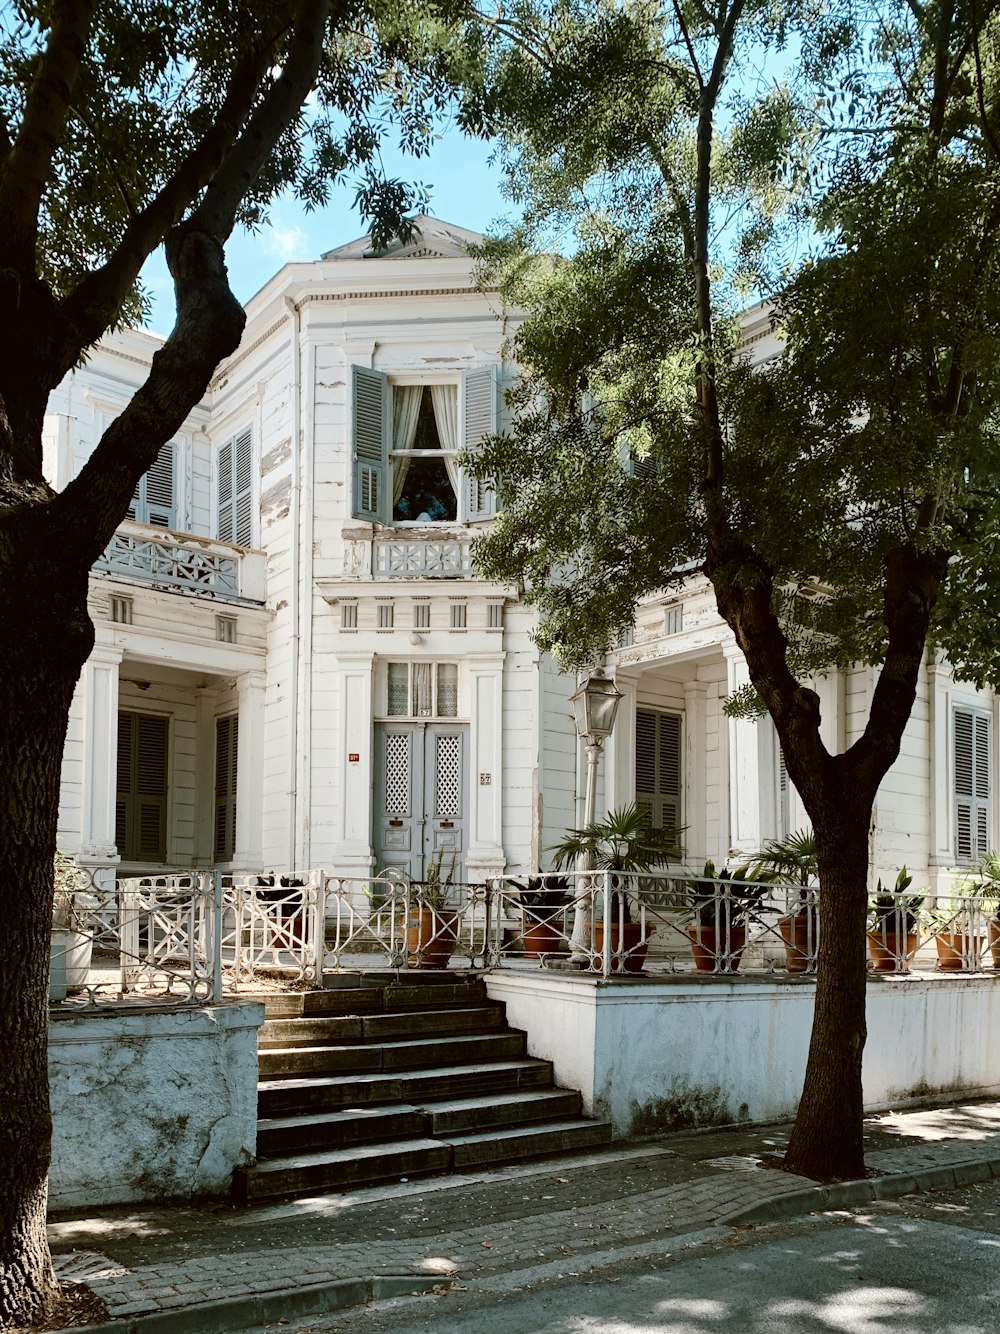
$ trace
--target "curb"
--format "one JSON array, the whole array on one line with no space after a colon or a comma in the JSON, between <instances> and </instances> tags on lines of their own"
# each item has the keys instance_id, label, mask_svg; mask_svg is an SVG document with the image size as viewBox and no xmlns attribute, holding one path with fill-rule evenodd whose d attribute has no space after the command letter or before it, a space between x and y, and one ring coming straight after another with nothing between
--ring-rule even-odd
<instances>
[{"instance_id":1,"label":"curb","mask_svg":"<svg viewBox=\"0 0 1000 1334\"><path fill-rule=\"evenodd\" d=\"M718 1220L727 1225L767 1223L821 1210L853 1208L878 1200L891 1200L909 1194L957 1188L964 1185L1000 1177L1000 1155L985 1159L964 1160L953 1164L891 1174L879 1177L804 1188L772 1197L741 1209Z\"/></svg>"},{"instance_id":2,"label":"curb","mask_svg":"<svg viewBox=\"0 0 1000 1334\"><path fill-rule=\"evenodd\" d=\"M145 1314L64 1329L59 1334L211 1334L263 1324L282 1317L293 1319L332 1312L349 1307L406 1295L429 1292L452 1283L451 1277L437 1275L376 1275L364 1278L344 1279L261 1293L254 1293L182 1307L155 1310Z\"/></svg>"}]
</instances>

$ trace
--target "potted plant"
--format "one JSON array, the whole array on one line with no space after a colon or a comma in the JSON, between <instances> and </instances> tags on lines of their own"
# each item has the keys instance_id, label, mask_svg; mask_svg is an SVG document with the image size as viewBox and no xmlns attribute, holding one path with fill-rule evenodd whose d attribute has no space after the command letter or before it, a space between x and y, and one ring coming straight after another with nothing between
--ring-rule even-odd
<instances>
[{"instance_id":1,"label":"potted plant","mask_svg":"<svg viewBox=\"0 0 1000 1334\"><path fill-rule=\"evenodd\" d=\"M1000 970L1000 853L992 852L984 855L980 862L979 876L983 884L982 895L983 903L989 903L990 907L987 921L989 945L995 970Z\"/></svg>"},{"instance_id":2,"label":"potted plant","mask_svg":"<svg viewBox=\"0 0 1000 1334\"><path fill-rule=\"evenodd\" d=\"M791 904L790 911L779 919L777 924L786 950L786 968L789 973L806 973L815 960L818 944L818 912L814 897L815 885L818 878L818 866L815 836L811 829L795 831L785 839L768 841L761 850L748 860L758 879L772 883L798 885L798 899Z\"/></svg>"},{"instance_id":3,"label":"potted plant","mask_svg":"<svg viewBox=\"0 0 1000 1334\"><path fill-rule=\"evenodd\" d=\"M697 972L734 973L738 971L746 941L747 924L753 912L759 909L766 891L764 883L755 883L747 864L731 872L725 868L717 874L713 860L707 860L700 878L687 882L687 905L694 915L687 928Z\"/></svg>"},{"instance_id":4,"label":"potted plant","mask_svg":"<svg viewBox=\"0 0 1000 1334\"><path fill-rule=\"evenodd\" d=\"M973 876L955 885L955 897L958 901L958 906L944 907L938 905L926 915L932 927L938 958L938 968L942 971L978 971L984 944L981 902L990 895L987 886L981 876Z\"/></svg>"},{"instance_id":5,"label":"potted plant","mask_svg":"<svg viewBox=\"0 0 1000 1334\"><path fill-rule=\"evenodd\" d=\"M877 883L875 894L869 903L872 925L867 934L869 950L873 971L882 973L900 971L910 963L919 945L919 915L923 906L925 894L909 895L905 892L913 882L904 865L900 870L892 889L884 889L880 879Z\"/></svg>"},{"instance_id":6,"label":"potted plant","mask_svg":"<svg viewBox=\"0 0 1000 1334\"><path fill-rule=\"evenodd\" d=\"M92 958L93 936L87 925L87 914L97 906L97 897L92 893L90 877L64 853L56 851L54 861L54 886L50 975L50 1000L62 1000L68 991L80 990L86 985Z\"/></svg>"},{"instance_id":7,"label":"potted plant","mask_svg":"<svg viewBox=\"0 0 1000 1334\"><path fill-rule=\"evenodd\" d=\"M452 851L446 868L445 850L441 849L429 859L425 880L410 884L411 894L415 894L415 899L411 898L407 923L407 938L408 966L413 968L436 969L446 968L456 945L458 912L448 906L449 891L453 884L458 855Z\"/></svg>"},{"instance_id":8,"label":"potted plant","mask_svg":"<svg viewBox=\"0 0 1000 1334\"><path fill-rule=\"evenodd\" d=\"M519 891L522 919L523 952L528 957L536 958L559 952L564 933L563 915L566 907L569 888L568 877L561 875L539 876L529 877L527 885L511 882Z\"/></svg>"},{"instance_id":9,"label":"potted plant","mask_svg":"<svg viewBox=\"0 0 1000 1334\"><path fill-rule=\"evenodd\" d=\"M677 829L654 827L650 809L633 803L608 813L603 819L569 832L562 842L550 849L555 869L560 870L584 863L588 868L610 872L607 917L611 925L611 948L615 969L638 974L643 966L653 928L632 921L628 886L630 878L681 857ZM604 950L604 918L590 924L594 956L599 960Z\"/></svg>"}]
</instances>

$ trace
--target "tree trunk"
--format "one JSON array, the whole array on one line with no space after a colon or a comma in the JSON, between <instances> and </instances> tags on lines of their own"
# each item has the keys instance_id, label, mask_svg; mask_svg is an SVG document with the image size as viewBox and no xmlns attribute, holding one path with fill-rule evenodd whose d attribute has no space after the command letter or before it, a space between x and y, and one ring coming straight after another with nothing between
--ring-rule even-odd
<instances>
[{"instance_id":1,"label":"tree trunk","mask_svg":"<svg viewBox=\"0 0 1000 1334\"><path fill-rule=\"evenodd\" d=\"M21 527L16 521L0 528L0 794L0 918L4 925L4 949L0 965L0 1164L0 1328L25 1325L43 1317L55 1294L56 1286L46 1239L47 1176L52 1146L47 1064L48 978L53 879L62 753L73 690L94 637L86 609L87 575L54 574L58 550L37 551L10 530Z\"/></svg>"},{"instance_id":2,"label":"tree trunk","mask_svg":"<svg viewBox=\"0 0 1000 1334\"><path fill-rule=\"evenodd\" d=\"M867 973L865 928L867 903L868 841L871 803L828 790L814 819L820 879L819 913L820 929L814 1017L802 1095L785 1158L786 1167L822 1180L859 1178L864 1175L862 1059L866 1035L865 1013Z\"/></svg>"}]
</instances>

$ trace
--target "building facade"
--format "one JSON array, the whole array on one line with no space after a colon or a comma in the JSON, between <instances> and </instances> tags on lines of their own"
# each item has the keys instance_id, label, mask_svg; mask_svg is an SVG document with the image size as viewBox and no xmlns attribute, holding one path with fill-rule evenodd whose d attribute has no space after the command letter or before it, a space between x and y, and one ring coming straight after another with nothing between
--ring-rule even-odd
<instances>
[{"instance_id":1,"label":"building facade","mask_svg":"<svg viewBox=\"0 0 1000 1334\"><path fill-rule=\"evenodd\" d=\"M532 641L533 616L516 591L476 577L472 544L493 516L493 491L461 470L457 456L505 424L505 390L515 372L504 354L518 317L475 284L468 231L424 217L412 241L375 255L367 238L278 272L250 302L242 346L218 371L203 400L140 483L129 514L91 578L90 608L98 636L74 701L63 767L59 846L109 875L214 865L233 870L308 869L361 877L391 865L419 880L435 862L460 880L548 866L547 849L581 819L584 761L568 700L576 686ZM605 746L600 799L605 808L636 799L650 805L658 822L684 825L688 863L735 858L807 823L769 722L727 719L725 697L747 679L743 661L705 583L694 577L683 592L642 602L632 637L607 662L624 697L614 733ZM899 760L883 784L871 837L874 874L893 879L900 864L942 891L998 839L996 699L954 679L946 662L928 663ZM46 474L57 489L67 484L144 377L159 339L136 330L104 340L51 398L45 437ZM849 746L864 726L874 673L860 669L818 681L827 744ZM748 347L761 360L778 352L763 309L748 318Z\"/></svg>"}]
</instances>

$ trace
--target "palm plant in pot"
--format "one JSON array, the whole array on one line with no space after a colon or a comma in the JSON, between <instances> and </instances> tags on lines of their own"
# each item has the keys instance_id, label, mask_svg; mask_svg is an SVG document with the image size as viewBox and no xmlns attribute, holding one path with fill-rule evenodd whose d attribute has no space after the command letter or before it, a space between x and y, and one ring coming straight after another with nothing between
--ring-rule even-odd
<instances>
[{"instance_id":1,"label":"palm plant in pot","mask_svg":"<svg viewBox=\"0 0 1000 1334\"><path fill-rule=\"evenodd\" d=\"M758 880L797 887L797 896L789 902L789 910L777 923L786 950L786 968L789 973L805 973L813 966L818 948L818 907L815 900L815 889L818 879L818 863L815 837L811 828L794 832L784 839L767 841L761 850L748 860Z\"/></svg>"},{"instance_id":2,"label":"palm plant in pot","mask_svg":"<svg viewBox=\"0 0 1000 1334\"><path fill-rule=\"evenodd\" d=\"M562 841L550 849L556 871L579 865L608 873L608 898L606 919L610 924L613 967L618 971L641 973L653 928L632 920L630 892L637 896L636 877L679 859L682 854L678 841L679 829L653 826L650 808L633 803L610 812L602 819L568 833ZM601 959L604 947L604 919L596 920L590 926L595 959Z\"/></svg>"},{"instance_id":3,"label":"palm plant in pot","mask_svg":"<svg viewBox=\"0 0 1000 1334\"><path fill-rule=\"evenodd\" d=\"M913 880L904 867L900 869L892 889L883 888L881 880L877 882L876 891L869 904L871 928L866 932L873 971L881 973L901 971L908 967L919 945L919 920L925 897L923 893L915 895L905 894Z\"/></svg>"},{"instance_id":4,"label":"palm plant in pot","mask_svg":"<svg viewBox=\"0 0 1000 1334\"><path fill-rule=\"evenodd\" d=\"M90 877L66 854L56 851L54 861L54 885L50 979L50 1000L62 1000L68 991L78 990L86 985L92 957L93 935L89 928L88 915L97 906L98 900L92 891Z\"/></svg>"},{"instance_id":5,"label":"palm plant in pot","mask_svg":"<svg viewBox=\"0 0 1000 1334\"><path fill-rule=\"evenodd\" d=\"M995 970L1000 971L1000 853L992 852L983 855L980 862L979 876L983 886L982 895L984 906L988 905L988 916L987 923L989 944Z\"/></svg>"},{"instance_id":6,"label":"palm plant in pot","mask_svg":"<svg viewBox=\"0 0 1000 1334\"><path fill-rule=\"evenodd\" d=\"M700 877L687 882L687 905L694 917L687 929L697 972L737 973L746 941L747 926L754 912L759 911L766 893L766 882L754 883L759 878L751 874L748 864L731 871L725 868L717 874L713 861L708 859Z\"/></svg>"},{"instance_id":7,"label":"palm plant in pot","mask_svg":"<svg viewBox=\"0 0 1000 1334\"><path fill-rule=\"evenodd\" d=\"M974 972L979 969L985 942L984 931L984 905L991 897L988 881L980 874L972 876L956 884L950 903L939 899L927 915L938 956L938 968L942 971Z\"/></svg>"},{"instance_id":8,"label":"palm plant in pot","mask_svg":"<svg viewBox=\"0 0 1000 1334\"><path fill-rule=\"evenodd\" d=\"M522 932L523 952L527 957L538 958L559 952L564 933L564 916L568 901L569 881L565 875L550 874L529 877L526 886L514 880L511 885L518 889L522 918Z\"/></svg>"}]
</instances>

